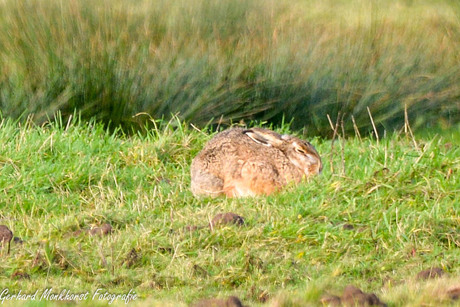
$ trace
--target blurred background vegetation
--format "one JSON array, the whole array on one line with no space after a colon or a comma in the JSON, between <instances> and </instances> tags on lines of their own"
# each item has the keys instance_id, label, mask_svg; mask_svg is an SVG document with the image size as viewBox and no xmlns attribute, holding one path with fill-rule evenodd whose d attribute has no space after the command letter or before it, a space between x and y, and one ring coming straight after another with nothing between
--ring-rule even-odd
<instances>
[{"instance_id":1,"label":"blurred background vegetation","mask_svg":"<svg viewBox=\"0 0 460 307\"><path fill-rule=\"evenodd\" d=\"M339 113L343 115L346 131L353 131L351 115L362 132L372 130L367 107L371 112L379 130L400 129L404 122L404 109L406 105L413 128L450 127L460 121L460 1L400 0L396 1L358 0L345 1L303 0L280 1L276 0L100 0L47 0L0 0L0 109L2 116L24 119L31 115L37 124L52 119L58 110L66 117L78 111L84 119L95 118L101 122L130 129L142 127L152 118L167 118L176 113L183 120L201 127L211 124L253 120L268 121L275 124L292 120L292 127L314 135L330 136L331 130L326 114L335 119Z\"/></svg>"}]
</instances>

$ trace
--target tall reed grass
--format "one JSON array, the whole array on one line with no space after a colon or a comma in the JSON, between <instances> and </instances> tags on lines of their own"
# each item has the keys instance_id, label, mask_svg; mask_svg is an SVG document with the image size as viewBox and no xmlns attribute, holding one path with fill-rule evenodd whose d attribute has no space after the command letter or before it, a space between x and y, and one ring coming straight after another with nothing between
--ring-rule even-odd
<instances>
[{"instance_id":1,"label":"tall reed grass","mask_svg":"<svg viewBox=\"0 0 460 307\"><path fill-rule=\"evenodd\" d=\"M294 128L305 127L310 134L329 134L330 128L326 114L336 115L340 112L347 118L353 116L361 130L371 129L367 111L368 106L379 128L389 130L402 127L405 105L415 128L434 124L444 126L460 121L460 5L453 1L380 1L376 0L328 1L205 0L148 1L108 0L97 1L81 0L29 0L25 1L1 0L0 5L0 109L3 115L16 118L31 114L38 123L50 119L57 110L70 115L77 109L84 118L96 118L103 122L127 127L142 125L149 119L144 113L156 118L178 113L181 118L196 125L254 119L280 123L284 118L293 119Z\"/></svg>"}]
</instances>

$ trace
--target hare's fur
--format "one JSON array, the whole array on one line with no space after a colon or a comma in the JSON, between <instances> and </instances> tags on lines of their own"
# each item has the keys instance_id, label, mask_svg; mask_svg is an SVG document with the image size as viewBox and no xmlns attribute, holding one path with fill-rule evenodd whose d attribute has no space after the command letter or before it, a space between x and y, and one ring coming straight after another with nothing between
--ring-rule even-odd
<instances>
[{"instance_id":1,"label":"hare's fur","mask_svg":"<svg viewBox=\"0 0 460 307\"><path fill-rule=\"evenodd\" d=\"M191 188L194 195L205 195L216 196L224 194L230 197L237 196L249 196L263 194L268 195L278 190L290 182L299 182L304 178L320 172L322 167L321 160L318 154L312 145L292 136L282 135L267 129L257 128L248 129L232 128L219 133L207 143L203 149L194 159L191 166Z\"/></svg>"}]
</instances>

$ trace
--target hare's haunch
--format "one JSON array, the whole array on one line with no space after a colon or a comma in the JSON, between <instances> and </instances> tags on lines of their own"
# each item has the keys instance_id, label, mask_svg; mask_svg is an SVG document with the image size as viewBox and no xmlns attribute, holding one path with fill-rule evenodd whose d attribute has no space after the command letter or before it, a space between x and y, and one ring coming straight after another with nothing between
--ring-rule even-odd
<instances>
[{"instance_id":1,"label":"hare's haunch","mask_svg":"<svg viewBox=\"0 0 460 307\"><path fill-rule=\"evenodd\" d=\"M217 196L225 193L228 197L249 196L263 194L267 195L278 190L290 182L299 182L304 178L321 172L322 166L320 156L311 144L298 138L288 135L281 135L268 129L256 128L247 129L237 128L232 128L219 133L207 143L203 149L194 159L191 166L191 188L194 195L204 195Z\"/></svg>"}]
</instances>

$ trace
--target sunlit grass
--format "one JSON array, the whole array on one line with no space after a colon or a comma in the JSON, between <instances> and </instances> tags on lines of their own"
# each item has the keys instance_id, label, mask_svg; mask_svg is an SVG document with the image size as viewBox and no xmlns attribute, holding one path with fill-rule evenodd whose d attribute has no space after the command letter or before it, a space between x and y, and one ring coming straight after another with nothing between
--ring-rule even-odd
<instances>
[{"instance_id":1,"label":"sunlit grass","mask_svg":"<svg viewBox=\"0 0 460 307\"><path fill-rule=\"evenodd\" d=\"M69 289L75 293L87 291L91 293L101 288L113 293L127 293L131 288L140 296L136 304L186 304L204 297L236 295L250 305L260 304L261 295L266 292L271 302L280 301L293 305L316 304L324 292L339 292L349 283L375 293L388 304L414 306L427 299L430 304L448 304L448 300L431 294L459 283L459 230L460 161L458 132L427 136L413 140L408 134L391 135L379 140L350 138L344 143L337 140L331 153L331 141L316 138L311 140L322 156L325 164L323 174L296 187L289 187L279 195L241 199L197 199L190 193L190 161L212 135L192 129L177 120L159 123L145 135L126 136L106 131L99 123L84 124L74 119L40 127L28 124L20 125L6 119L0 123L0 223L8 226L24 243L13 243L10 255L1 257L0 288L29 293L51 287L55 290ZM190 233L185 226L206 226L215 214L233 211L245 218L245 227L230 226L212 230L206 227ZM434 287L414 279L418 271L438 265L450 275ZM88 229L109 222L114 229L110 236L72 235L75 231ZM128 254L134 249L139 256L128 265ZM13 277L16 272L28 274L30 278ZM346 169L341 159L342 143ZM288 133L289 126L279 128ZM344 228L347 223L352 229Z\"/></svg>"}]
</instances>

